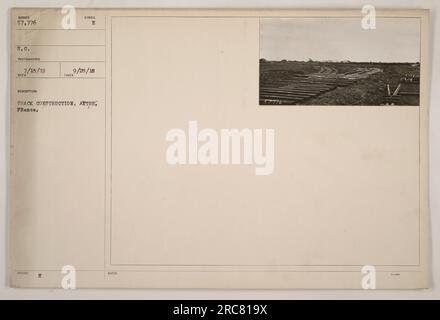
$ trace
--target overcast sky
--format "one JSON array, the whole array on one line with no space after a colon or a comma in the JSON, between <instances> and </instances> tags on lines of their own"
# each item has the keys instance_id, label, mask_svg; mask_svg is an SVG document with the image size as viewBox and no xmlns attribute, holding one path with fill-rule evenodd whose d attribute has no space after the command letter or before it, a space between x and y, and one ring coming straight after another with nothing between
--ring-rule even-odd
<instances>
[{"instance_id":1,"label":"overcast sky","mask_svg":"<svg viewBox=\"0 0 440 320\"><path fill-rule=\"evenodd\" d=\"M361 20L357 18L262 18L260 26L260 57L269 60L306 60L310 58L314 60L330 60L339 61L346 60L367 62L371 61L394 62L419 62L420 34L420 20L416 18L376 18L376 29L364 30L361 26Z\"/></svg>"}]
</instances>

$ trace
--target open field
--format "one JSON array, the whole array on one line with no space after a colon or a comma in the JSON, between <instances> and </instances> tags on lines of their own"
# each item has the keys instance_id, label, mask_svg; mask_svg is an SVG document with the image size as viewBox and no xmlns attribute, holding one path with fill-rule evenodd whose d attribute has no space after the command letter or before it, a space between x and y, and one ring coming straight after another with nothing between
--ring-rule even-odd
<instances>
[{"instance_id":1,"label":"open field","mask_svg":"<svg viewBox=\"0 0 440 320\"><path fill-rule=\"evenodd\" d=\"M419 80L420 68L419 64L405 63L320 62L312 61L307 62L299 61L270 61L260 60L260 105L271 105L275 104L286 105L419 105Z\"/></svg>"}]
</instances>

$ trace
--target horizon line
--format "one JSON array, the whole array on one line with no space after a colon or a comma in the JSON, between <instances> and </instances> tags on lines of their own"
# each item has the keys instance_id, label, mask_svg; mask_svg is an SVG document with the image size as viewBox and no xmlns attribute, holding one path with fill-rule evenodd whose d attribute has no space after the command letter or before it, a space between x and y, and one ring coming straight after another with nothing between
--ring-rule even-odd
<instances>
[{"instance_id":1,"label":"horizon line","mask_svg":"<svg viewBox=\"0 0 440 320\"><path fill-rule=\"evenodd\" d=\"M265 60L268 62L280 62L284 61L291 62L335 62L346 63L350 62L359 63L410 63L414 64L419 63L420 65L420 61L368 61L348 60L313 60L315 59L307 60L296 60L288 59L272 60L265 58L261 58L258 60Z\"/></svg>"}]
</instances>

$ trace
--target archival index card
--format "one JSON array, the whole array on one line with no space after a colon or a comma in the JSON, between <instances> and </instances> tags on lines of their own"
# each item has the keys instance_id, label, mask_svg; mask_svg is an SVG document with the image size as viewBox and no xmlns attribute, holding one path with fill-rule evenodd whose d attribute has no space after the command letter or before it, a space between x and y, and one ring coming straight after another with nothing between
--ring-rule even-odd
<instances>
[{"instance_id":1,"label":"archival index card","mask_svg":"<svg viewBox=\"0 0 440 320\"><path fill-rule=\"evenodd\" d=\"M215 288L305 288L404 289L429 287L429 250L427 146L429 60L428 55L428 12L423 10L376 10L369 18L360 10L205 10L83 9L69 7L48 9L13 9L11 13L11 214L10 282L13 287Z\"/></svg>"}]
</instances>

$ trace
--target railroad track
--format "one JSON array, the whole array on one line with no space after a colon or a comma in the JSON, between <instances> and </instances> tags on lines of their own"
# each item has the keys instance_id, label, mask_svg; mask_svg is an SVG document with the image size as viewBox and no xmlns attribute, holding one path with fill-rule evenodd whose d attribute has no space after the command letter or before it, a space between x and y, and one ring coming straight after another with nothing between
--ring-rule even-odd
<instances>
[{"instance_id":1,"label":"railroad track","mask_svg":"<svg viewBox=\"0 0 440 320\"><path fill-rule=\"evenodd\" d=\"M294 77L287 79L279 80L268 82L264 82L260 84L260 104L297 104L304 100L312 98L324 93L332 90L338 87L346 87L354 83L355 80L340 78L324 78Z\"/></svg>"},{"instance_id":2,"label":"railroad track","mask_svg":"<svg viewBox=\"0 0 440 320\"><path fill-rule=\"evenodd\" d=\"M317 72L306 75L300 74L288 77L281 77L277 79L263 80L260 84L260 104L277 104L281 105L298 104L304 101L318 96L324 93L335 89L339 87L346 87L354 84L357 80L366 78L375 73L383 71L378 68L364 68L360 67L346 73L338 74L336 69L330 67L322 66Z\"/></svg>"}]
</instances>

